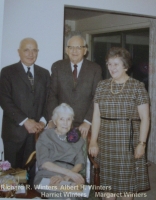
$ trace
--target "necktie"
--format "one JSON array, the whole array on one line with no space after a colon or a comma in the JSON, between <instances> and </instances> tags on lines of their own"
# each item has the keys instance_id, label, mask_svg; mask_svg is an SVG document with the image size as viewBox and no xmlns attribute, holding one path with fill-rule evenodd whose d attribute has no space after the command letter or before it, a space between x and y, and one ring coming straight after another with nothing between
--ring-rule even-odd
<instances>
[{"instance_id":1,"label":"necktie","mask_svg":"<svg viewBox=\"0 0 156 200\"><path fill-rule=\"evenodd\" d=\"M27 75L29 80L32 87L33 90L34 80L32 73L30 71L30 67L28 67Z\"/></svg>"},{"instance_id":2,"label":"necktie","mask_svg":"<svg viewBox=\"0 0 156 200\"><path fill-rule=\"evenodd\" d=\"M74 81L75 83L77 80L77 65L74 65L73 75Z\"/></svg>"}]
</instances>

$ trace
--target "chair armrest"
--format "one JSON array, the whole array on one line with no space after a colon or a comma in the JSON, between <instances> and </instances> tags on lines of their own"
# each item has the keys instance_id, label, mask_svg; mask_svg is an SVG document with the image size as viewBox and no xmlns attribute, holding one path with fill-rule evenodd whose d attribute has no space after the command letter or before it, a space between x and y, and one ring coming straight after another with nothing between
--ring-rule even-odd
<instances>
[{"instance_id":1,"label":"chair armrest","mask_svg":"<svg viewBox=\"0 0 156 200\"><path fill-rule=\"evenodd\" d=\"M97 164L96 162L92 156L88 153L88 156L90 161L94 167L96 169L100 169L99 164L98 166L98 162ZM89 146L91 138L91 133L89 130L87 138L88 147L89 149Z\"/></svg>"},{"instance_id":2,"label":"chair armrest","mask_svg":"<svg viewBox=\"0 0 156 200\"><path fill-rule=\"evenodd\" d=\"M100 174L99 176L100 172L100 166L99 165L89 153L88 152L88 157L90 161L93 166L94 170L94 185L99 186L100 186ZM91 133L89 130L87 138L87 140L88 145L87 145L89 149L89 145L91 138ZM99 192L99 189L95 189L96 192Z\"/></svg>"},{"instance_id":3,"label":"chair armrest","mask_svg":"<svg viewBox=\"0 0 156 200\"><path fill-rule=\"evenodd\" d=\"M29 170L32 166L33 166L36 161L36 151L33 151L30 155L25 165L24 166L24 170L25 168L28 172Z\"/></svg>"}]
</instances>

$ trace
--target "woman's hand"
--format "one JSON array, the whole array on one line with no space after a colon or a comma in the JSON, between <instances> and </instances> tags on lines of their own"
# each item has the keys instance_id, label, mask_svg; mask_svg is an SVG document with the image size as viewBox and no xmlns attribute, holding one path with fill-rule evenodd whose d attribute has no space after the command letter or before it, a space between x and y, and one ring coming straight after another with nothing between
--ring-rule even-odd
<instances>
[{"instance_id":1,"label":"woman's hand","mask_svg":"<svg viewBox=\"0 0 156 200\"><path fill-rule=\"evenodd\" d=\"M85 182L83 177L78 173L71 171L69 171L69 174L68 172L66 178L69 177L68 181L70 179L72 179L75 183L79 184L83 184Z\"/></svg>"},{"instance_id":2,"label":"woman's hand","mask_svg":"<svg viewBox=\"0 0 156 200\"><path fill-rule=\"evenodd\" d=\"M99 151L99 148L97 142L93 142L95 143L90 143L88 153L89 151L89 155L90 153L92 157L96 157Z\"/></svg>"},{"instance_id":3,"label":"woman's hand","mask_svg":"<svg viewBox=\"0 0 156 200\"><path fill-rule=\"evenodd\" d=\"M50 180L50 185L56 185L60 183L60 182L64 180L63 177L62 177L58 175L54 176L52 176Z\"/></svg>"},{"instance_id":4,"label":"woman's hand","mask_svg":"<svg viewBox=\"0 0 156 200\"><path fill-rule=\"evenodd\" d=\"M145 151L145 146L144 146L140 144L138 144L135 150L135 154L134 155L136 159L138 159L142 157L144 155Z\"/></svg>"},{"instance_id":5,"label":"woman's hand","mask_svg":"<svg viewBox=\"0 0 156 200\"><path fill-rule=\"evenodd\" d=\"M64 180L67 181L71 180L70 179L70 177L68 176L64 176Z\"/></svg>"}]
</instances>

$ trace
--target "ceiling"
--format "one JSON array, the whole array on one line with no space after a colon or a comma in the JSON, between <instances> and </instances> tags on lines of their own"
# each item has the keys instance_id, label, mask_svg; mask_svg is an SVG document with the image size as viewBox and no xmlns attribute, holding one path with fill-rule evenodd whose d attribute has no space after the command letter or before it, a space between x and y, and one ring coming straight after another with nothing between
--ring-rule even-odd
<instances>
[{"instance_id":1,"label":"ceiling","mask_svg":"<svg viewBox=\"0 0 156 200\"><path fill-rule=\"evenodd\" d=\"M66 6L65 11L65 15L64 13L65 20L74 20L74 21L83 19L93 17L100 15L102 15L106 13L102 11L87 10L83 9L71 8L67 8Z\"/></svg>"},{"instance_id":2,"label":"ceiling","mask_svg":"<svg viewBox=\"0 0 156 200\"><path fill-rule=\"evenodd\" d=\"M74 20L74 21L83 19L97 16L106 14L110 13L108 14L116 14L129 16L142 17L144 18L145 16L136 15L132 14L120 13L111 12L101 11L94 10L84 9L73 8L69 7L65 7L64 18L66 20Z\"/></svg>"}]
</instances>

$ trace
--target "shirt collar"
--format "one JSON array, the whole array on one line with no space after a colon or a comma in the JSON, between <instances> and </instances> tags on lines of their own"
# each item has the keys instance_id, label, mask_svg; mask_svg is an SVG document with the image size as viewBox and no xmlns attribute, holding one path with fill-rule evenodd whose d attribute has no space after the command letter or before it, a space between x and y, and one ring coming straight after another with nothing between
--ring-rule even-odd
<instances>
[{"instance_id":1,"label":"shirt collar","mask_svg":"<svg viewBox=\"0 0 156 200\"><path fill-rule=\"evenodd\" d=\"M79 63L76 64L78 67L79 68L81 68L83 62L83 58ZM74 63L71 62L71 66L74 67L75 64Z\"/></svg>"},{"instance_id":2,"label":"shirt collar","mask_svg":"<svg viewBox=\"0 0 156 200\"><path fill-rule=\"evenodd\" d=\"M34 77L34 65L31 65L30 67L29 65L30 71ZM28 69L28 65L27 67L26 65L22 63L24 69L27 74Z\"/></svg>"}]
</instances>

